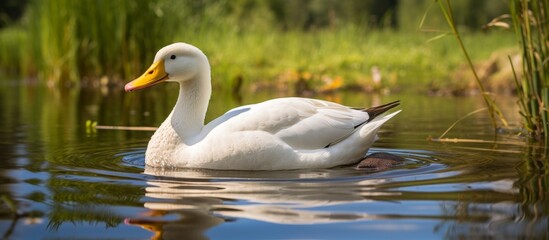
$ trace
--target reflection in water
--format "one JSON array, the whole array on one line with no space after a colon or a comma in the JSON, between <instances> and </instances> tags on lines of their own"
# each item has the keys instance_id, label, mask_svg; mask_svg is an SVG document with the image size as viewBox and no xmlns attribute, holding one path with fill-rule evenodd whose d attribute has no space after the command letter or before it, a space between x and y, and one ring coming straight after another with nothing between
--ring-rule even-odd
<instances>
[{"instance_id":1,"label":"reflection in water","mask_svg":"<svg viewBox=\"0 0 549 240\"><path fill-rule=\"evenodd\" d=\"M127 222L145 227L164 239L170 239L186 236L190 231L197 236L205 237L215 226L238 219L245 219L274 224L308 226L319 224L347 223L352 224L390 220L396 223L410 219L433 220L439 222L433 230L449 238L494 236L533 237L546 236L547 214L536 210L546 211L547 203L542 203L543 197L527 196L538 200L532 203L521 202L521 185L512 166L517 161L512 159L500 159L500 166L494 166L492 161L479 161L473 169L470 163L454 163L443 165L436 163L449 157L442 155L427 160L420 151L409 151L407 155L399 151L393 153L408 157L407 164L399 168L381 172L362 172L351 167L323 170L282 171L268 172L224 171L145 168L145 174L153 176L146 188L144 206L150 210L146 218L138 217ZM360 226L360 229L373 228L382 231L387 228L391 229L391 224ZM421 229L417 223L408 224L410 231ZM536 194L547 195L542 189L536 189ZM168 221L163 218L170 215L177 220ZM183 226L189 228L189 224L195 224L192 228L182 232ZM472 156L465 153L460 160ZM148 216L161 217L153 220Z\"/></svg>"},{"instance_id":2,"label":"reflection in water","mask_svg":"<svg viewBox=\"0 0 549 240\"><path fill-rule=\"evenodd\" d=\"M194 238L212 227L223 222L243 218L279 224L311 224L353 221L363 219L375 219L375 215L357 212L336 212L307 210L318 207L335 206L350 203L368 202L371 196L393 195L399 193L389 193L375 190L372 186L388 181L383 179L367 179L357 182L352 178L353 169L347 169L343 171L331 170L303 171L249 172L241 172L237 171L225 172L201 170L190 170L178 169L170 170L145 167L145 174L154 175L155 179L149 181L145 192L146 200L144 206L150 210L144 218L130 219L129 223L138 225L155 232L155 236L170 239L189 237L189 230ZM180 217L173 221L163 221L166 215L176 214ZM150 216L162 217L152 222ZM365 192L352 191L356 186Z\"/></svg>"},{"instance_id":3,"label":"reflection in water","mask_svg":"<svg viewBox=\"0 0 549 240\"><path fill-rule=\"evenodd\" d=\"M151 210L148 212L137 218L127 219L125 223L139 226L153 233L152 239L209 239L205 236L205 232L209 229L226 221L219 217L217 217L204 210L190 209L170 209L168 210Z\"/></svg>"},{"instance_id":4,"label":"reflection in water","mask_svg":"<svg viewBox=\"0 0 549 240\"><path fill-rule=\"evenodd\" d=\"M2 161L0 169L0 195L12 200L20 214L16 219L4 202L0 206L0 235L15 239L62 238L115 238L141 239L145 238L182 239L233 238L237 239L290 238L309 238L335 239L371 237L376 238L519 238L548 239L549 193L549 170L546 149L517 143L524 141L512 134L500 134L497 143L492 142L492 131L486 115L478 114L464 120L449 133L450 138L481 139L485 142L439 143L426 141L429 135L436 137L458 118L483 106L482 100L472 98L433 98L417 95L370 96L356 93L338 93L317 98L332 98L344 104L354 106L369 106L376 101L385 102L400 99L404 111L382 129L380 139L372 150L390 152L408 159L406 164L390 170L375 172L345 167L331 169L260 172L154 169L144 166L144 150L152 132L116 131L86 132L85 120L98 121L101 125L158 126L170 111L177 92L169 90L170 83L141 95L123 95L121 90L106 94L88 90L57 93L35 86L0 86L0 149ZM209 120L233 107L272 98L269 94L244 94L239 101L221 94L213 96ZM516 111L514 99L504 99L501 107L506 114Z\"/></svg>"},{"instance_id":5,"label":"reflection in water","mask_svg":"<svg viewBox=\"0 0 549 240\"><path fill-rule=\"evenodd\" d=\"M379 218L383 217L363 211L318 210L324 208L337 208L349 204L363 204L371 201L376 197L387 198L398 193L376 190L376 187L391 180L387 178L371 178L362 176L355 170L350 168L334 170L255 172L232 171L228 172L176 169L170 170L145 167L145 174L154 175L155 179L149 181L145 195L147 199L144 206L154 212L178 213L183 220L189 210L202 211L208 219L215 216L224 221L232 219L245 219L280 224L321 224L362 220ZM177 229L173 229L157 228L157 234L169 232L170 235L185 234ZM196 226L196 229L205 230L204 226ZM197 221L201 223L206 221Z\"/></svg>"}]
</instances>

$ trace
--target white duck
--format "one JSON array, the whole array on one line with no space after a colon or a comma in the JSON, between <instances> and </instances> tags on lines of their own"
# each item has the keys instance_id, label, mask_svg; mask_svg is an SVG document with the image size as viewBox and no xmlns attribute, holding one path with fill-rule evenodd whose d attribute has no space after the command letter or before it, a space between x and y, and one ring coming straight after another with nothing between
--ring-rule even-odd
<instances>
[{"instance_id":1,"label":"white duck","mask_svg":"<svg viewBox=\"0 0 549 240\"><path fill-rule=\"evenodd\" d=\"M376 133L380 126L400 111L381 117L384 112L398 105L398 101L381 106L365 109L356 109L326 101L303 98L281 98L235 108L204 126L204 121L211 93L210 65L206 56L197 47L184 43L174 43L163 48L156 54L154 62L145 73L125 86L126 91L141 89L165 81L179 82L180 92L175 107L151 138L145 154L146 164L155 167L175 167L242 170L266 170L320 168L326 168L358 162L377 138Z\"/></svg>"}]
</instances>

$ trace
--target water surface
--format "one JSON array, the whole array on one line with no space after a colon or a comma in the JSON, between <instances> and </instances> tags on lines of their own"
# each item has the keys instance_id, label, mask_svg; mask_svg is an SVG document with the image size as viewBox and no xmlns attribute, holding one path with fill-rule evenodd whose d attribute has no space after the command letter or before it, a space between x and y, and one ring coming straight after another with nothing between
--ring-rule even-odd
<instances>
[{"instance_id":1,"label":"water surface","mask_svg":"<svg viewBox=\"0 0 549 240\"><path fill-rule=\"evenodd\" d=\"M387 152L404 157L406 161L403 165L384 171L357 170L352 166L322 169L283 171L224 171L177 169L157 169L144 166L144 151L152 132L100 130L86 127L87 119L103 125L142 126L158 126L169 113L177 96L176 88L168 84L128 94L116 89L52 91L40 86L0 80L0 195L17 206L15 215L4 202L0 207L0 234L9 239L71 239L75 238L156 239L349 239L516 238L548 239L548 163L543 148L525 145L517 134L505 131L495 139L490 121L485 114L477 114L459 123L447 137L473 140L468 142L446 143L429 141L429 137L437 137L458 118L484 106L479 98L430 97L417 94L395 94L384 96L353 92L314 96L352 106L369 106L400 99L403 112L385 124L371 152ZM207 118L212 119L232 107L280 96L267 93L249 93L237 98L227 94L214 94ZM518 121L513 97L499 97L502 107L512 122Z\"/></svg>"}]
</instances>

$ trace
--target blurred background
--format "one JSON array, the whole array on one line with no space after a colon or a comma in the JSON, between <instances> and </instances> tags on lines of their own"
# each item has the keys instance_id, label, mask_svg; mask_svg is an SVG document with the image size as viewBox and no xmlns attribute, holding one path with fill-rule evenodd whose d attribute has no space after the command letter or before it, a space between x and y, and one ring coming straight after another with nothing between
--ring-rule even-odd
<instances>
[{"instance_id":1,"label":"blurred background","mask_svg":"<svg viewBox=\"0 0 549 240\"><path fill-rule=\"evenodd\" d=\"M546 141L538 145L532 144L529 131L547 132L549 96L546 33L543 29L516 35L513 27L530 28L535 25L522 16L545 16L549 0L455 0L449 1L417 0L106 0L0 0L0 187L0 233L5 239L144 238L213 238L262 239L266 237L322 239L409 238L489 239L493 238L548 239L549 166ZM282 96L308 96L357 107L377 105L401 99L403 112L385 124L372 151L392 153L406 158L406 163L396 169L383 172L358 171L351 166L341 168L267 173L219 171L151 171L144 166L145 149L153 131L117 131L96 129L95 126L159 126L171 112L178 93L172 84L160 84L140 92L125 93L122 86L145 71L160 48L174 42L187 42L204 50L212 66L213 93L206 119L206 123L232 108ZM452 4L452 11L461 37L488 96L496 100L510 126L495 128L466 59L444 16L441 4ZM509 60L513 61L517 74L533 72L530 85L525 77L516 86ZM521 63L521 49L545 49L545 55L531 50L530 65ZM537 45L525 44L524 38L538 39ZM537 127L527 125L532 119L541 122ZM510 18L504 16L513 9L518 9ZM528 108L542 113L531 115Z\"/></svg>"},{"instance_id":2,"label":"blurred background","mask_svg":"<svg viewBox=\"0 0 549 240\"><path fill-rule=\"evenodd\" d=\"M310 91L328 91L339 88L348 88L366 90L393 90L412 89L426 92L457 95L470 93L476 87L463 64L465 60L443 17L436 1L428 0L398 1L352 0L345 1L327 0L235 0L180 0L141 1L53 0L43 1L21 0L2 0L0 4L0 76L7 78L33 79L51 86L77 86L120 85L138 76L150 65L157 50L170 43L180 41L190 43L202 49L209 57L212 65L214 87L233 91L242 88L246 90L275 89L300 93ZM480 1L463 0L452 2L456 21L473 60L488 71L485 78L495 77L494 87L508 92L513 84L510 75L497 76L497 70L489 69L515 52L517 42L511 29L486 29L487 24L493 19L509 11L508 2L501 0Z\"/></svg>"}]
</instances>

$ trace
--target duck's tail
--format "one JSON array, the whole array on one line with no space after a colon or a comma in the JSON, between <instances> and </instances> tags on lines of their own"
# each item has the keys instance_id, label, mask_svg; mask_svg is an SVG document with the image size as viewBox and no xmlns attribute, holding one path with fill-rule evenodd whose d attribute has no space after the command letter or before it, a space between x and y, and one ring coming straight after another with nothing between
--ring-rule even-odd
<instances>
[{"instance_id":1,"label":"duck's tail","mask_svg":"<svg viewBox=\"0 0 549 240\"><path fill-rule=\"evenodd\" d=\"M353 164L363 158L370 147L377 139L377 132L384 123L399 113L400 113L400 110L393 113L380 117L374 118L366 124L364 124L351 135L341 141L336 143L332 146L315 151L312 151L301 156L302 159L314 158L317 160L316 163L323 167L331 167L339 165ZM327 158L323 157L318 157L318 155L331 156Z\"/></svg>"},{"instance_id":2,"label":"duck's tail","mask_svg":"<svg viewBox=\"0 0 549 240\"><path fill-rule=\"evenodd\" d=\"M379 118L372 118L365 126L360 129L360 136L363 138L372 138L373 136L374 141L377 140L375 134L376 134L378 129L387 121L402 111L400 110L397 111ZM377 116L378 116L383 113L383 112L376 115Z\"/></svg>"},{"instance_id":3,"label":"duck's tail","mask_svg":"<svg viewBox=\"0 0 549 240\"><path fill-rule=\"evenodd\" d=\"M400 100L396 100L398 101L391 102L383 105L372 107L367 109L363 109L362 111L367 112L369 115L370 116L369 121L371 121L380 115L393 108L400 105Z\"/></svg>"}]
</instances>

